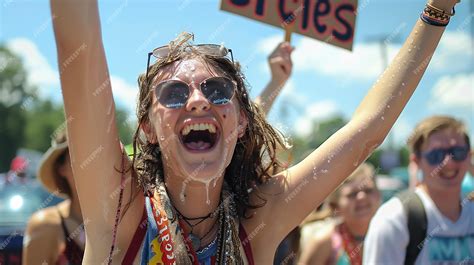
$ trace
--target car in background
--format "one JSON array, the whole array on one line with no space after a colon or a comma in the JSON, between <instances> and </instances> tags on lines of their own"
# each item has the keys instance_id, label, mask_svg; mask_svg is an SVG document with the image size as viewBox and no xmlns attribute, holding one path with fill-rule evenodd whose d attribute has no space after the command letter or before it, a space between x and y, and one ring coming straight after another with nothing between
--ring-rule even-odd
<instances>
[{"instance_id":1,"label":"car in background","mask_svg":"<svg viewBox=\"0 0 474 265\"><path fill-rule=\"evenodd\" d=\"M35 180L22 185L14 184L5 185L0 188L0 264L5 265L21 264L21 260L23 241L23 237L27 223L31 215L38 210L59 203L62 199L57 197L43 189L41 185Z\"/></svg>"}]
</instances>

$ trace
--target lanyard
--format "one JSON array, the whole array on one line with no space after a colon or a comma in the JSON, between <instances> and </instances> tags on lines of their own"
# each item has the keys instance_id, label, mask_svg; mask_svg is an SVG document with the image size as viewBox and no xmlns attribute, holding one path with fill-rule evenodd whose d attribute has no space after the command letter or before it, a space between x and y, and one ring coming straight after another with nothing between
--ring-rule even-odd
<instances>
[{"instance_id":1,"label":"lanyard","mask_svg":"<svg viewBox=\"0 0 474 265\"><path fill-rule=\"evenodd\" d=\"M153 215L157 225L158 231L158 240L160 247L159 252L154 251L156 252L160 258L161 255L161 262L166 265L176 264L176 260L174 254L174 244L171 235L171 228L169 224L169 220L159 201L152 197L150 199ZM178 229L183 237L185 243L188 256L194 265L199 265L196 253L192 247L191 241L189 237L184 235L182 228L184 224L178 223Z\"/></svg>"},{"instance_id":2,"label":"lanyard","mask_svg":"<svg viewBox=\"0 0 474 265\"><path fill-rule=\"evenodd\" d=\"M361 265L362 263L362 245L361 243L357 244L353 238L349 233L346 226L342 224L337 227L340 229L338 229L340 233L343 240L343 244L345 252L349 255L350 262L353 265Z\"/></svg>"}]
</instances>

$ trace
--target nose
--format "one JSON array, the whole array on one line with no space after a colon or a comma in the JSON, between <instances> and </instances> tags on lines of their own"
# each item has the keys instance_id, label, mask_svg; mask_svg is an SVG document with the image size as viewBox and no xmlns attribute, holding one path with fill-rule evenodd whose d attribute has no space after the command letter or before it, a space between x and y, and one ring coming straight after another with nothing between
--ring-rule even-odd
<instances>
[{"instance_id":1,"label":"nose","mask_svg":"<svg viewBox=\"0 0 474 265\"><path fill-rule=\"evenodd\" d=\"M361 190L357 192L356 197L357 200L361 200L366 198L367 196L367 192L365 190Z\"/></svg>"},{"instance_id":2,"label":"nose","mask_svg":"<svg viewBox=\"0 0 474 265\"><path fill-rule=\"evenodd\" d=\"M193 86L191 88L190 96L186 104L186 110L189 111L206 111L210 109L210 104L206 97L203 94L200 89L197 88Z\"/></svg>"}]
</instances>

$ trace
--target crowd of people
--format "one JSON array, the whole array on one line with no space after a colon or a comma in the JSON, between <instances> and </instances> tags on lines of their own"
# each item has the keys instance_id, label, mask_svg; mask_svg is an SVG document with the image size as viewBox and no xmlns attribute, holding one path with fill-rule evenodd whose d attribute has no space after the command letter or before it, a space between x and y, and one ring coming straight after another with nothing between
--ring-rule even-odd
<instances>
[{"instance_id":1,"label":"crowd of people","mask_svg":"<svg viewBox=\"0 0 474 265\"><path fill-rule=\"evenodd\" d=\"M255 100L251 100L241 71L230 50L222 45L206 44L194 45L192 34L184 33L168 44L149 52L145 72L138 77L139 93L137 111L138 127L134 136L132 152L127 153L118 136L110 79L100 31L100 20L96 1L79 2L52 0L51 5L59 62L64 61L79 44L86 44L83 53L60 75L66 117L75 117L64 130L57 133L49 150L44 155L36 177L49 192L65 198L60 204L39 210L30 218L24 237L23 264L272 264L276 252L286 253L277 261L286 264L474 264L474 194L471 190L463 194L462 182L474 168L469 133L461 121L449 116L433 116L420 121L407 141L410 150L411 188L383 203L374 166L363 162L383 141L415 90L427 65L424 59L432 57L457 0L430 0L411 34L392 63L362 101L350 121L303 160L290 166L279 159L279 152L290 148L284 137L264 118L292 72L291 54L294 48L287 42L279 43L268 59L272 75L269 84ZM25 161L15 161L15 167L25 167Z\"/></svg>"}]
</instances>

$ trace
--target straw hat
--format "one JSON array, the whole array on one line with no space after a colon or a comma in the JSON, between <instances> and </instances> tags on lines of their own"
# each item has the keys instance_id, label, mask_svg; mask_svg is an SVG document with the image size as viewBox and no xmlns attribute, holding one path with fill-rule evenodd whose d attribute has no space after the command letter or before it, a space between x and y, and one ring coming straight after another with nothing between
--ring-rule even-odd
<instances>
[{"instance_id":1,"label":"straw hat","mask_svg":"<svg viewBox=\"0 0 474 265\"><path fill-rule=\"evenodd\" d=\"M56 180L57 179L62 177L57 173L55 168L55 164L58 158L67 150L68 146L65 130L60 130L52 141L51 146L43 156L39 167L37 176L41 183L49 192L62 197L67 197L69 196L63 192L65 191L61 191L57 185Z\"/></svg>"}]
</instances>

